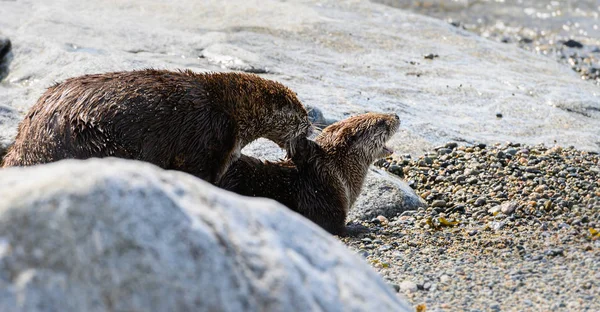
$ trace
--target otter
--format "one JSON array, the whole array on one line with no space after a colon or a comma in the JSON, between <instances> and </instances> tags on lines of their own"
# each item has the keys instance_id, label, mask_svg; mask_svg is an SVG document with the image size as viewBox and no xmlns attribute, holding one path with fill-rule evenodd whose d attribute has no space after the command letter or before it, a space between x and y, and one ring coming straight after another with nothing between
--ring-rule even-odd
<instances>
[{"instance_id":1,"label":"otter","mask_svg":"<svg viewBox=\"0 0 600 312\"><path fill-rule=\"evenodd\" d=\"M239 158L242 147L260 137L270 139L293 155L293 148L299 138L307 137L312 128L306 110L293 92L280 83L264 79L252 74L236 73L195 73L191 71L172 71L148 69L143 70L86 75L69 79L48 89L31 109L19 126L15 142L8 150L1 166L26 166L52 162L67 158L82 159L94 157L115 157L145 161L166 169L184 171L214 184L233 162Z\"/></svg>"},{"instance_id":2,"label":"otter","mask_svg":"<svg viewBox=\"0 0 600 312\"><path fill-rule=\"evenodd\" d=\"M325 128L314 141L304 138L299 140L296 153L289 158L278 162L264 161L244 155L230 166L217 186L246 196L265 197L273 199L306 217L334 235L346 235L346 217L349 209L359 195L369 167L376 159L386 157L394 152L384 145L398 129L400 122L399 117L394 114L367 113L349 118L335 123Z\"/></svg>"}]
</instances>

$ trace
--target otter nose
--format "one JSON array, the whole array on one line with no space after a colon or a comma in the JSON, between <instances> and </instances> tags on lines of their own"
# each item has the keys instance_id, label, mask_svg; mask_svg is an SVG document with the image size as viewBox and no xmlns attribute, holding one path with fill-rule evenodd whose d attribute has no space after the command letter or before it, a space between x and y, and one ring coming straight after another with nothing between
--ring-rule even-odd
<instances>
[{"instance_id":1,"label":"otter nose","mask_svg":"<svg viewBox=\"0 0 600 312\"><path fill-rule=\"evenodd\" d=\"M400 119L398 115L396 114L394 114L395 119L399 121Z\"/></svg>"}]
</instances>

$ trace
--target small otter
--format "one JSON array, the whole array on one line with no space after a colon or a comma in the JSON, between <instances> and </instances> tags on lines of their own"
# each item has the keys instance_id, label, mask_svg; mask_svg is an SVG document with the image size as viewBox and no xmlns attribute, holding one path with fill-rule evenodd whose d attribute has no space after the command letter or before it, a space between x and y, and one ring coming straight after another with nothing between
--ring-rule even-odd
<instances>
[{"instance_id":1,"label":"small otter","mask_svg":"<svg viewBox=\"0 0 600 312\"><path fill-rule=\"evenodd\" d=\"M146 161L167 169L185 171L210 182L215 183L233 161L239 158L241 147L260 137L270 139L293 154L293 146L298 138L306 137L312 128L305 108L290 89L277 82L266 80L252 74L232 73L205 73L201 74L185 71L147 70L87 75L69 79L48 89L31 109L19 126L15 143L9 148L3 162L3 167L42 164L68 158L84 159L94 157L116 157Z\"/></svg>"},{"instance_id":2,"label":"small otter","mask_svg":"<svg viewBox=\"0 0 600 312\"><path fill-rule=\"evenodd\" d=\"M389 156L393 151L384 145L398 129L400 121L396 114L385 114L369 113L348 118L326 127L314 142L305 138L299 141L295 154L289 159L278 162L263 161L243 154L238 161L232 164L218 185L223 188L243 195L272 198L308 218L332 234L341 235L346 233L345 222L348 211L360 193L369 165L378 158Z\"/></svg>"}]
</instances>

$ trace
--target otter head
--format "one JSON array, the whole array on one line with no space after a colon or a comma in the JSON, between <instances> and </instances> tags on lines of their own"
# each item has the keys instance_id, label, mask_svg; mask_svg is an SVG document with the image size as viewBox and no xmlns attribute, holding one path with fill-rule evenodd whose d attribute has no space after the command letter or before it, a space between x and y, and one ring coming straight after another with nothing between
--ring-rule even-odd
<instances>
[{"instance_id":1,"label":"otter head","mask_svg":"<svg viewBox=\"0 0 600 312\"><path fill-rule=\"evenodd\" d=\"M264 137L271 140L287 151L288 155L293 156L295 153L295 148L299 140L308 137L313 131L313 127L308 117L308 112L292 91L282 85L278 90L278 94L274 94L275 96L274 100L277 106L277 110L274 110L270 117L269 127Z\"/></svg>"},{"instance_id":2,"label":"otter head","mask_svg":"<svg viewBox=\"0 0 600 312\"><path fill-rule=\"evenodd\" d=\"M325 128L320 135L316 138L316 142L324 149L341 157L344 155L355 158L354 161L358 161L369 164L377 159L391 155L394 151L386 146L386 142L393 136L398 129L400 124L399 117L395 114L366 113L337 122Z\"/></svg>"},{"instance_id":3,"label":"otter head","mask_svg":"<svg viewBox=\"0 0 600 312\"><path fill-rule=\"evenodd\" d=\"M325 154L324 163L319 164L319 168L327 168L339 178L347 195L347 208L351 206L359 195L370 164L379 158L389 156L394 152L385 143L395 134L399 127L400 123L399 117L395 114L368 113L348 118L335 123L325 128L315 141Z\"/></svg>"}]
</instances>

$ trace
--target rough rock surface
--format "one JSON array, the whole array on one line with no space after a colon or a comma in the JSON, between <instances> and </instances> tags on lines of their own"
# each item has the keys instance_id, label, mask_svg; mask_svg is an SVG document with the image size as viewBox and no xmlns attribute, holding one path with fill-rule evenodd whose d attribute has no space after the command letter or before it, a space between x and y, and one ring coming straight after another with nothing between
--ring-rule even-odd
<instances>
[{"instance_id":1,"label":"rough rock surface","mask_svg":"<svg viewBox=\"0 0 600 312\"><path fill-rule=\"evenodd\" d=\"M368 265L328 234L304 219L272 201L242 197L216 188L187 174L164 170L141 162L111 159L85 161L70 160L23 169L16 168L0 170L0 311L196 311L200 310L241 311L352 311L407 311L411 310Z\"/></svg>"},{"instance_id":2,"label":"rough rock surface","mask_svg":"<svg viewBox=\"0 0 600 312\"><path fill-rule=\"evenodd\" d=\"M416 210L420 207L424 207L426 203L422 200L406 182L380 169L371 168L367 176L361 193L349 213L349 220L357 219L364 220L369 220L381 215L387 218L395 217L406 211Z\"/></svg>"},{"instance_id":3,"label":"rough rock surface","mask_svg":"<svg viewBox=\"0 0 600 312\"><path fill-rule=\"evenodd\" d=\"M15 110L0 125L2 140L13 138L18 121L44 90L56 81L81 74L149 67L174 69L183 67L198 71L211 70L239 70L268 73L263 77L278 80L292 88L304 103L321 108L328 117L339 120L349 115L369 111L396 112L402 119L402 129L391 147L401 152L419 153L450 140L489 143L509 141L569 145L588 150L599 150L600 114L597 86L582 80L566 66L515 47L486 40L441 21L366 1L341 2L332 0L278 1L202 1L184 0L168 3L156 0L133 0L126 3L100 1L49 0L45 1L4 1L0 7L0 30L12 41L14 58L8 75L0 86L0 106L12 106ZM429 53L439 57L424 58ZM503 118L495 118L498 111Z\"/></svg>"}]
</instances>

